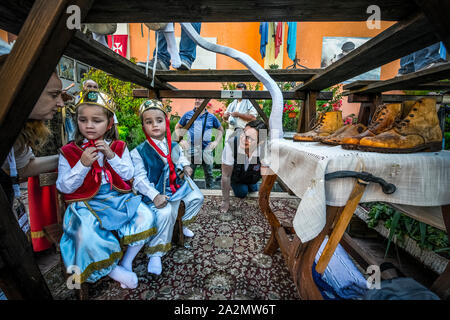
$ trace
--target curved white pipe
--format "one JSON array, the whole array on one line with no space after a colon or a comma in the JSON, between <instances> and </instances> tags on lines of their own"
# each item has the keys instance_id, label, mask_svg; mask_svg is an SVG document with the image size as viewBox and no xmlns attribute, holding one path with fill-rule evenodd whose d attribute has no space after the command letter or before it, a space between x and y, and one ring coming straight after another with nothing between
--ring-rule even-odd
<instances>
[{"instance_id":1,"label":"curved white pipe","mask_svg":"<svg viewBox=\"0 0 450 320\"><path fill-rule=\"evenodd\" d=\"M257 79L267 88L271 95L272 99L272 107L269 121L270 135L269 139L279 139L283 137L282 119L283 107L283 98L281 90L276 83L262 67L252 58L248 55L232 48L227 47L211 43L202 38L195 30L190 23L180 23L182 28L195 43L206 50L226 55L244 64Z\"/></svg>"}]
</instances>

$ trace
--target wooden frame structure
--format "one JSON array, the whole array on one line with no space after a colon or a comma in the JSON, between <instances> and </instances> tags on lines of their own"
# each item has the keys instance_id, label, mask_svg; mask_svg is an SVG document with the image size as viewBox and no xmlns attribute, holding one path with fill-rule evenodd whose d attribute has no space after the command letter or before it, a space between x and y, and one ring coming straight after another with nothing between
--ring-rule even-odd
<instances>
[{"instance_id":1,"label":"wooden frame structure","mask_svg":"<svg viewBox=\"0 0 450 320\"><path fill-rule=\"evenodd\" d=\"M223 0L176 0L168 2L151 0L147 1L131 0L28 0L19 1L8 0L0 2L0 29L19 35L15 44L0 72L0 163L4 161L52 72L63 54L110 73L120 79L133 82L147 89L141 96L182 98L199 97L208 99L219 97L221 91L182 91L166 83L181 81L253 81L254 77L247 71L220 71L156 72L155 87L141 68L75 30L68 30L66 23L68 18L67 7L76 4L80 9L82 23L135 22L179 22L200 21L204 22L245 21L365 21L368 17L366 10L370 5L377 5L381 10L382 20L398 22L327 68L311 70L283 70L269 71L276 81L294 81L303 82L292 91L283 93L287 99L305 100L298 131L308 131L314 123L316 100L328 97L322 90L436 42L440 40L450 50L450 24L446 15L450 10L450 0L366 0L322 2L319 9L316 1L304 0L288 0L277 3L270 0L249 1ZM3 190L0 190L0 205L3 209L0 219L0 285L9 299L51 299L51 295L34 260L31 248L16 222ZM435 82L450 77L449 64L394 79L369 83L353 84L347 88L352 102L364 102L370 108L361 108L366 111L359 119L369 119L371 109L380 101L405 99L398 96L381 95L385 91L426 85L433 88L442 88L445 84ZM299 263L298 257L312 257L317 251L319 238L303 245L294 236L294 244L287 245L275 235L291 230L275 220L269 221L274 232L269 252L280 246L297 283L311 283L311 267ZM261 208L268 208L268 199L275 176L266 176L264 182L264 191L260 197ZM302 298L319 298L317 287L305 287L299 290ZM252 99L263 99L268 97L268 92L244 92L245 97ZM330 207L327 215L332 220L341 213L342 209ZM444 221L450 221L447 213ZM325 232L332 226L327 224Z\"/></svg>"}]
</instances>

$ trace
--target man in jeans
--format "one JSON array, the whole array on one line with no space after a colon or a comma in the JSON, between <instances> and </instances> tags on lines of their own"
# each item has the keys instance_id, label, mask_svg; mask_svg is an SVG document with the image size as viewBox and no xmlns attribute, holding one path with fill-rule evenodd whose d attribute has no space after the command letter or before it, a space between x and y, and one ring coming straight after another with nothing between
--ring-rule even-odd
<instances>
[{"instance_id":1,"label":"man in jeans","mask_svg":"<svg viewBox=\"0 0 450 320\"><path fill-rule=\"evenodd\" d=\"M182 28L179 49L179 53L181 61L181 65L177 70L190 70L192 65L196 58L196 43L187 35ZM157 57L156 70L169 70L170 64L170 55L167 49L167 43L165 38L161 33L158 38L158 50ZM191 23L194 29L200 34L201 28L201 23ZM152 67L153 65L153 60L155 59L156 47L153 53L153 59L148 63Z\"/></svg>"},{"instance_id":2,"label":"man in jeans","mask_svg":"<svg viewBox=\"0 0 450 320\"><path fill-rule=\"evenodd\" d=\"M206 188L210 190L213 186L214 182L212 171L213 165L213 159L212 152L218 145L221 142L224 130L218 119L212 114L208 112L205 108L189 129L189 137L190 143L186 140L182 140L180 143L184 150L188 150L188 160L190 155L191 167L194 173L197 165L202 164L205 176ZM175 131L178 137L185 135L181 130L193 116L197 108L201 106L203 100L197 98L195 101L195 105L194 109L185 113L175 127ZM218 131L215 141L211 142L211 135L213 127L218 130Z\"/></svg>"},{"instance_id":3,"label":"man in jeans","mask_svg":"<svg viewBox=\"0 0 450 320\"><path fill-rule=\"evenodd\" d=\"M401 76L410 73L418 71L438 65L443 63L446 59L446 51L444 46L439 42L425 48L412 53L400 59L400 68L397 76Z\"/></svg>"}]
</instances>

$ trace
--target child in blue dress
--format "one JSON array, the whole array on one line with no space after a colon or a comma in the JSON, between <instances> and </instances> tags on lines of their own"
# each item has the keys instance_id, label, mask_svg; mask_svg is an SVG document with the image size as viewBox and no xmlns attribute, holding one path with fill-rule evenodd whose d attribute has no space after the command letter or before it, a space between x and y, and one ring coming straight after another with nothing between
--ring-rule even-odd
<instances>
[{"instance_id":1,"label":"child in blue dress","mask_svg":"<svg viewBox=\"0 0 450 320\"><path fill-rule=\"evenodd\" d=\"M171 141L171 137L168 117L163 104L157 100L147 100L140 107L140 114L144 132L147 140L131 151L131 157L135 167L135 172L133 186L137 191L143 195L143 200L155 214L157 233L147 244L144 251L149 257L148 272L159 275L162 271L161 259L171 247L173 228L177 218L180 201L185 203L185 213L182 218L184 235L193 238L194 234L188 227L195 219L203 203L203 195L191 178L192 170L189 165L190 163L183 154L182 150L178 144Z\"/></svg>"},{"instance_id":2,"label":"child in blue dress","mask_svg":"<svg viewBox=\"0 0 450 320\"><path fill-rule=\"evenodd\" d=\"M106 275L119 282L122 288L137 288L138 278L132 270L132 262L139 251L156 232L153 213L141 201L143 197L132 193L132 186L130 182L134 174L134 168L125 142L114 139L114 103L108 96L95 90L90 90L83 93L76 107L77 132L75 140L62 147L59 160L57 186L58 190L63 193L68 206L65 213L63 224L64 232L60 242L60 247L63 260L68 271L74 270L80 275L79 282L95 282ZM124 255L121 246L128 246Z\"/></svg>"}]
</instances>

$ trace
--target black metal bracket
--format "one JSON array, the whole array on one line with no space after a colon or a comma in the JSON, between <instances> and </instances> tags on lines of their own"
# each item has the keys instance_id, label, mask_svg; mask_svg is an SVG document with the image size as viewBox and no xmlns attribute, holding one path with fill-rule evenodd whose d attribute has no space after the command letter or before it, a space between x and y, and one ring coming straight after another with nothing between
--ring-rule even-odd
<instances>
[{"instance_id":1,"label":"black metal bracket","mask_svg":"<svg viewBox=\"0 0 450 320\"><path fill-rule=\"evenodd\" d=\"M386 181L367 172L343 171L335 171L337 172L329 173L325 174L325 179L326 181L339 178L357 178L359 183L364 183L368 184L370 182L374 182L380 184L384 193L387 194L391 194L396 191L396 187L394 184L388 183Z\"/></svg>"}]
</instances>

